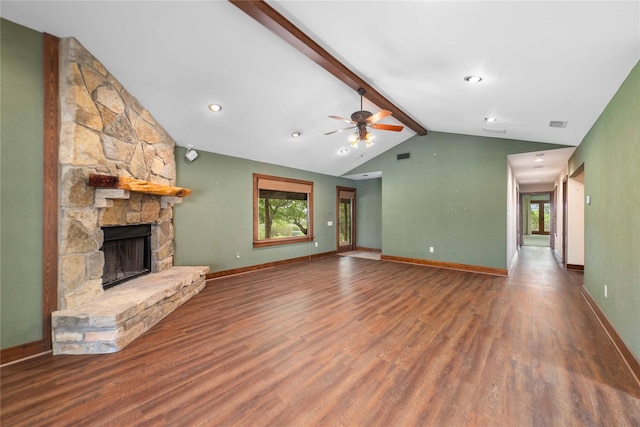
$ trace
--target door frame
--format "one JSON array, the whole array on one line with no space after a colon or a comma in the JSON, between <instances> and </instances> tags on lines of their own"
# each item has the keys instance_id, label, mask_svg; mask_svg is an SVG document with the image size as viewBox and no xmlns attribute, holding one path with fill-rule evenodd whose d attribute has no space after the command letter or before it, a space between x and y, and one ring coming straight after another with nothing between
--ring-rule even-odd
<instances>
[{"instance_id":1,"label":"door frame","mask_svg":"<svg viewBox=\"0 0 640 427\"><path fill-rule=\"evenodd\" d=\"M550 209L550 247L552 250L555 249L555 238L557 231L557 186L555 186L554 189L550 195L550 204L551 202Z\"/></svg>"},{"instance_id":2,"label":"door frame","mask_svg":"<svg viewBox=\"0 0 640 427\"><path fill-rule=\"evenodd\" d=\"M568 194L568 174L562 179L562 197L563 209L562 222L563 226L562 231L562 264L565 269L567 268L567 260L568 244L567 240L568 234L568 202L567 198Z\"/></svg>"},{"instance_id":3,"label":"door frame","mask_svg":"<svg viewBox=\"0 0 640 427\"><path fill-rule=\"evenodd\" d=\"M523 201L523 195L549 195L550 211L551 217L549 234L550 236L550 248L551 246L551 237L555 231L555 224L553 220L553 214L555 207L555 203L554 196L555 188L554 190L533 192L524 191L518 193L518 213L517 238L519 247L523 247L523 236L524 232L523 225L523 211L525 208ZM528 205L527 208L531 208Z\"/></svg>"},{"instance_id":4,"label":"door frame","mask_svg":"<svg viewBox=\"0 0 640 427\"><path fill-rule=\"evenodd\" d=\"M532 204L538 204L539 219L538 222L538 231L536 232L532 231L532 234L541 235L551 235L553 226L552 219L551 221L553 210L553 204L552 200L536 200L530 202L529 209ZM550 229L547 231L545 231L544 226L544 205L549 204L550 208L550 221L549 225ZM540 226L543 229L540 232Z\"/></svg>"},{"instance_id":5,"label":"door frame","mask_svg":"<svg viewBox=\"0 0 640 427\"><path fill-rule=\"evenodd\" d=\"M350 251L356 249L356 198L356 188L336 186L336 249L337 253ZM351 207L351 245L340 246L340 230L341 226L340 221L340 210L341 192L351 193L352 197L348 197L352 200Z\"/></svg>"}]
</instances>

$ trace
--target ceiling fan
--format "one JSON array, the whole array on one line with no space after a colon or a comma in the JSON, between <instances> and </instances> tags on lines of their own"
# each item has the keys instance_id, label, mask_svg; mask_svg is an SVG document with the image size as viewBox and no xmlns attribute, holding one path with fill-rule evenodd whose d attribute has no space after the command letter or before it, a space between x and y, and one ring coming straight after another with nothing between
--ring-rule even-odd
<instances>
[{"instance_id":1,"label":"ceiling fan","mask_svg":"<svg viewBox=\"0 0 640 427\"><path fill-rule=\"evenodd\" d=\"M363 97L366 93L365 89L361 88L357 91L361 98L361 109L351 114L351 119L347 119L339 116L329 116L329 117L355 125L323 134L328 135L341 132L352 129L357 129L355 133L350 136L349 140L352 146L357 148L359 141L365 141L367 147L373 145L374 135L367 131L367 127L374 129L399 132L403 130L403 126L375 123L392 114L389 110L382 110L375 114L368 111L363 110Z\"/></svg>"}]
</instances>

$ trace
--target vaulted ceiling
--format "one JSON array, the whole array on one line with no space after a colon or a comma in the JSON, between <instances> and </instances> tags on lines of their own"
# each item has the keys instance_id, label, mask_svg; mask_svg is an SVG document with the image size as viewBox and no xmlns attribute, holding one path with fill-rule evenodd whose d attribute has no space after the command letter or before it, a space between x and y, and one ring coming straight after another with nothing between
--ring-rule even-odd
<instances>
[{"instance_id":1,"label":"vaulted ceiling","mask_svg":"<svg viewBox=\"0 0 640 427\"><path fill-rule=\"evenodd\" d=\"M426 130L577 146L640 57L640 2L634 1L268 1L269 5ZM346 140L350 132L323 134L349 125L327 116L348 117L360 107L359 94L229 1L1 1L1 17L59 37L74 36L106 66L182 146L333 175L341 175L416 134L406 126L402 132L377 131L374 147L353 149ZM471 84L463 79L471 74L483 77L481 83ZM223 106L221 112L211 113L207 107L214 102ZM365 99L365 108L375 113L381 108ZM549 127L551 121L567 122L565 127ZM392 116L381 123L402 124ZM485 122L486 117L496 117L496 122Z\"/></svg>"}]
</instances>

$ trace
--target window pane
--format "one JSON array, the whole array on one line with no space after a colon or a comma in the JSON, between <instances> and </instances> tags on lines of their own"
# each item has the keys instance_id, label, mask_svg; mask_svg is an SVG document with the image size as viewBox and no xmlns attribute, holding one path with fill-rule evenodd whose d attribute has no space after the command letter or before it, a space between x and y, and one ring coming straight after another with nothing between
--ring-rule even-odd
<instances>
[{"instance_id":1,"label":"window pane","mask_svg":"<svg viewBox=\"0 0 640 427\"><path fill-rule=\"evenodd\" d=\"M260 190L259 207L259 239L273 239L303 236L308 234L308 213L307 194L286 192L281 192L270 190Z\"/></svg>"},{"instance_id":2,"label":"window pane","mask_svg":"<svg viewBox=\"0 0 640 427\"><path fill-rule=\"evenodd\" d=\"M545 203L544 206L544 231L546 232L550 232L551 214L550 203Z\"/></svg>"},{"instance_id":3,"label":"window pane","mask_svg":"<svg viewBox=\"0 0 640 427\"><path fill-rule=\"evenodd\" d=\"M313 210L313 182L265 175L254 174L254 247L258 247L309 241L313 236L312 214Z\"/></svg>"},{"instance_id":4,"label":"window pane","mask_svg":"<svg viewBox=\"0 0 640 427\"><path fill-rule=\"evenodd\" d=\"M531 232L535 231L535 232L539 231L539 207L538 203L531 203L530 208L531 206Z\"/></svg>"},{"instance_id":5,"label":"window pane","mask_svg":"<svg viewBox=\"0 0 640 427\"><path fill-rule=\"evenodd\" d=\"M340 199L340 245L342 246L351 244L351 199Z\"/></svg>"}]
</instances>

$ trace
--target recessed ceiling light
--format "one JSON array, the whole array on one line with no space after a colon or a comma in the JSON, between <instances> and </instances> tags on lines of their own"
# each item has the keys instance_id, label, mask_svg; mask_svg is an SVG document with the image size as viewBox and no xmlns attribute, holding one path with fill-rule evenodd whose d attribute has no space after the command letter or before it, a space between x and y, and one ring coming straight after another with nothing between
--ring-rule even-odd
<instances>
[{"instance_id":1,"label":"recessed ceiling light","mask_svg":"<svg viewBox=\"0 0 640 427\"><path fill-rule=\"evenodd\" d=\"M210 111L214 112L218 112L222 110L222 106L218 104L210 104L208 107Z\"/></svg>"},{"instance_id":2,"label":"recessed ceiling light","mask_svg":"<svg viewBox=\"0 0 640 427\"><path fill-rule=\"evenodd\" d=\"M344 148L340 149L339 153L341 154L345 154L349 152L349 149L347 148Z\"/></svg>"},{"instance_id":3,"label":"recessed ceiling light","mask_svg":"<svg viewBox=\"0 0 640 427\"><path fill-rule=\"evenodd\" d=\"M539 162L544 161L544 154L537 154L536 157L535 162Z\"/></svg>"},{"instance_id":4,"label":"recessed ceiling light","mask_svg":"<svg viewBox=\"0 0 640 427\"><path fill-rule=\"evenodd\" d=\"M291 135L292 138L296 138L300 137L301 133L298 131L294 132Z\"/></svg>"},{"instance_id":5,"label":"recessed ceiling light","mask_svg":"<svg viewBox=\"0 0 640 427\"><path fill-rule=\"evenodd\" d=\"M484 120L486 122L497 122L498 120L497 118L493 117L485 117Z\"/></svg>"},{"instance_id":6,"label":"recessed ceiling light","mask_svg":"<svg viewBox=\"0 0 640 427\"><path fill-rule=\"evenodd\" d=\"M464 80L470 83L478 83L482 81L482 77L478 76L469 75L464 77Z\"/></svg>"}]
</instances>

